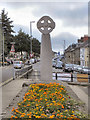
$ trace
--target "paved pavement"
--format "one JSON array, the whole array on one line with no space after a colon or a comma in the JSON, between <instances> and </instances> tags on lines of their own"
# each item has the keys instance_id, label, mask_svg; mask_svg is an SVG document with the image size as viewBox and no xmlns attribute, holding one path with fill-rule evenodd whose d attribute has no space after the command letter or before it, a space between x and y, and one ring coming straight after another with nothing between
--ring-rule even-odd
<instances>
[{"instance_id":1,"label":"paved pavement","mask_svg":"<svg viewBox=\"0 0 90 120\"><path fill-rule=\"evenodd\" d=\"M24 82L26 82L22 79L16 79L18 80L13 80L7 84L1 87L0 90L0 97L2 97L2 99L0 101L0 108L2 108L2 111L0 111L1 113L4 112L5 108L8 107L8 106L16 95L19 93L22 88L23 81Z\"/></svg>"},{"instance_id":2,"label":"paved pavement","mask_svg":"<svg viewBox=\"0 0 90 120\"><path fill-rule=\"evenodd\" d=\"M82 86L70 85L69 86L73 91L79 98L80 99L85 103L87 108L88 108L88 94L87 94L81 89L84 89L80 87ZM88 91L88 88L87 89Z\"/></svg>"}]
</instances>

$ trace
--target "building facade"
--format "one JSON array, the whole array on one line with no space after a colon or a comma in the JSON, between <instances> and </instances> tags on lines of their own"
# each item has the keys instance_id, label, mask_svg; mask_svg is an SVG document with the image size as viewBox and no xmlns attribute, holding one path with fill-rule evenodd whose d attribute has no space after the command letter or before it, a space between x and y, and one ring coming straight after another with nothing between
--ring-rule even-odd
<instances>
[{"instance_id":1,"label":"building facade","mask_svg":"<svg viewBox=\"0 0 90 120\"><path fill-rule=\"evenodd\" d=\"M84 66L88 66L89 62L89 49L90 45L88 45L88 40L90 37L89 38L86 34L83 38L82 36L81 39L78 39L78 43L70 45L64 52L65 59L65 63L75 64Z\"/></svg>"}]
</instances>

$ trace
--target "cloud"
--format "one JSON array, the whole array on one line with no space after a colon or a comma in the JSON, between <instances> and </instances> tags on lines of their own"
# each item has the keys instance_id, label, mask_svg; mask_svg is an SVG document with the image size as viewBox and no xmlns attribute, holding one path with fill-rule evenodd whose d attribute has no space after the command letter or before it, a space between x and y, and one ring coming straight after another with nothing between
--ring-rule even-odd
<instances>
[{"instance_id":1,"label":"cloud","mask_svg":"<svg viewBox=\"0 0 90 120\"><path fill-rule=\"evenodd\" d=\"M61 33L57 36L53 38L52 37L51 43L52 41L52 49L56 51L63 51L64 49L64 39L65 41L65 48L67 48L70 44L78 42L77 41L78 37L74 35L69 33L70 32L65 32Z\"/></svg>"},{"instance_id":2,"label":"cloud","mask_svg":"<svg viewBox=\"0 0 90 120\"><path fill-rule=\"evenodd\" d=\"M14 21L14 28L13 28L17 33L21 27L24 32L29 34L30 33L29 29L30 25L30 21L35 20L35 25L34 23L32 27L33 31L33 37L37 38L40 42L41 40L41 34L37 29L36 24L37 22L42 16L47 15L51 17L55 22L56 23L56 27L55 28L51 34L52 38L51 40L52 42L52 46L53 50L58 51L63 50L64 48L64 39L66 43L66 47L71 44L76 42L78 37L84 36L84 34L87 34L88 30L88 5L85 1L85 3L81 2L82 3L74 2L70 3L66 2L16 2L12 3L8 2L10 3L3 3L2 8L0 4L0 8L1 10L4 6L6 12L10 13L9 14L8 16Z\"/></svg>"},{"instance_id":3,"label":"cloud","mask_svg":"<svg viewBox=\"0 0 90 120\"><path fill-rule=\"evenodd\" d=\"M58 2L54 3L53 2L51 3L46 4L48 3L41 3L37 4L37 5L36 9L32 9L34 10L32 11L34 15L38 17L39 16L46 15L50 15L56 19L59 19L63 21L63 25L66 26L78 27L79 26L87 26L88 24L88 4L86 3L56 3Z\"/></svg>"},{"instance_id":4,"label":"cloud","mask_svg":"<svg viewBox=\"0 0 90 120\"><path fill-rule=\"evenodd\" d=\"M14 33L14 35L18 34L18 32L21 28L23 32L30 35L30 31L29 27L23 25L15 24L14 23L14 27L13 30L17 33ZM41 33L36 29L34 30L32 30L32 36L37 39L41 42Z\"/></svg>"},{"instance_id":5,"label":"cloud","mask_svg":"<svg viewBox=\"0 0 90 120\"><path fill-rule=\"evenodd\" d=\"M18 32L21 28L23 31L24 32L29 34L29 28L23 25L15 24L14 25L13 29L16 33L14 34L18 34Z\"/></svg>"}]
</instances>

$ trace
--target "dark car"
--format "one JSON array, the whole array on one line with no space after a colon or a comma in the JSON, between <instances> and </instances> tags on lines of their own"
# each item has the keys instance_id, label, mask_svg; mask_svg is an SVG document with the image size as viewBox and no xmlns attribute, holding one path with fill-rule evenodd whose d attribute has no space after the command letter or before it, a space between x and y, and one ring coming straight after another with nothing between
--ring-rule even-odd
<instances>
[{"instance_id":1,"label":"dark car","mask_svg":"<svg viewBox=\"0 0 90 120\"><path fill-rule=\"evenodd\" d=\"M73 64L65 64L64 71L67 72L72 72L73 70Z\"/></svg>"},{"instance_id":2,"label":"dark car","mask_svg":"<svg viewBox=\"0 0 90 120\"><path fill-rule=\"evenodd\" d=\"M80 72L84 74L89 74L90 76L90 68L86 67L83 67L82 71Z\"/></svg>"},{"instance_id":3,"label":"dark car","mask_svg":"<svg viewBox=\"0 0 90 120\"><path fill-rule=\"evenodd\" d=\"M64 64L60 61L58 61L55 67L57 70L57 68L62 69L62 64Z\"/></svg>"}]
</instances>

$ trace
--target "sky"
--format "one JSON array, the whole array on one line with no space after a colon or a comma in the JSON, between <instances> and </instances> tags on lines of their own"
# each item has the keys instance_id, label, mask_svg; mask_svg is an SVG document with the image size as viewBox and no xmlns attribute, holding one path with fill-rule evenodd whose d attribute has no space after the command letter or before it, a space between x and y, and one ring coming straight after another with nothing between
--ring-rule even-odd
<instances>
[{"instance_id":1,"label":"sky","mask_svg":"<svg viewBox=\"0 0 90 120\"><path fill-rule=\"evenodd\" d=\"M66 48L73 43L77 43L77 40L84 36L88 34L88 0L80 0L76 1L72 0L68 2L64 0L63 1L57 0L54 1L50 0L46 1L48 0L37 1L33 0L33 2L31 1L26 0L24 1L18 1L16 0L12 2L10 0L4 1L6 0L1 0L0 5L0 13L2 9L5 9L5 12L8 12L8 17L10 17L10 20L13 20L13 24L14 26L13 30L17 33L14 34L17 34L20 29L21 28L25 33L30 34L30 21L35 21L35 23L32 23L32 36L36 38L41 42L41 34L37 28L37 23L39 19L43 16L50 16L53 20L55 23L55 29L50 33L52 46L52 50L58 52L63 53L64 49L64 44Z\"/></svg>"}]
</instances>

